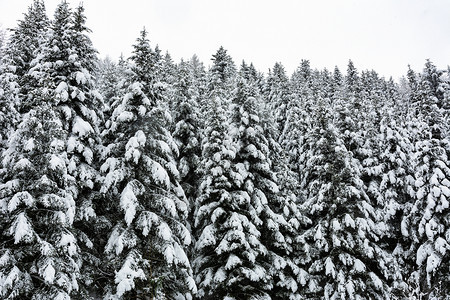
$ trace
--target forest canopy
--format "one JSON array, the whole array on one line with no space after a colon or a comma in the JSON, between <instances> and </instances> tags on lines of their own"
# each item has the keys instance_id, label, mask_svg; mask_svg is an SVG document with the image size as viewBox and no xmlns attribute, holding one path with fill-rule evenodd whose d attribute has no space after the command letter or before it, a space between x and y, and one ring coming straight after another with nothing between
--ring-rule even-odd
<instances>
[{"instance_id":1,"label":"forest canopy","mask_svg":"<svg viewBox=\"0 0 450 300\"><path fill-rule=\"evenodd\" d=\"M443 299L450 293L450 68L440 69L427 59L421 71L410 69L399 82L382 77L372 70L359 71L350 59L346 70L316 70L304 59L292 75L287 74L283 65L276 62L266 75L246 61L236 64L223 46L218 49L207 66L196 57L177 62L150 42L151 34L144 29L138 34L130 57L100 59L90 38L83 6L73 8L64 0L57 7L52 18L48 17L43 0L35 0L8 36L0 34L0 299Z\"/></svg>"}]
</instances>

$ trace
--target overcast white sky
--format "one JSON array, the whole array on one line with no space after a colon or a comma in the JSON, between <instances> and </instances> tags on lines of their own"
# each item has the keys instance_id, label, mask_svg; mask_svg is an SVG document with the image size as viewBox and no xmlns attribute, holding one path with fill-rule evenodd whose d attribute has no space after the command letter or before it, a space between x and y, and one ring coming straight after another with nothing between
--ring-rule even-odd
<instances>
[{"instance_id":1,"label":"overcast white sky","mask_svg":"<svg viewBox=\"0 0 450 300\"><path fill-rule=\"evenodd\" d=\"M265 72L277 62L281 62L290 74L299 64L301 59L309 59L313 68L333 70L335 65L345 72L348 60L352 59L358 70L374 69L383 76L396 78L406 74L408 63L416 70L421 70L428 57L440 68L446 68L450 61L450 0L256 0L84 0L88 25L93 31L90 37L102 56L108 55L115 59L122 53L127 57L141 29L146 26L152 46L158 44L164 52L168 50L175 61L197 54L205 64L209 66L211 57L222 44L238 65L245 59L248 63L253 62L258 70ZM0 23L4 28L13 27L33 0L0 0ZM54 9L61 0L46 0L47 14L52 17ZM81 1L67 0L74 8Z\"/></svg>"}]
</instances>

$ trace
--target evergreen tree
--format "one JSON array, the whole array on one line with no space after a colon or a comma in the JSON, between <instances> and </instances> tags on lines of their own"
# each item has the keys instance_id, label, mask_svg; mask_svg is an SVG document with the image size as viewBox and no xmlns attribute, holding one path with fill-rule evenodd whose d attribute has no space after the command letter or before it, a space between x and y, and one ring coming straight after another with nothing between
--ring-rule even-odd
<instances>
[{"instance_id":1,"label":"evergreen tree","mask_svg":"<svg viewBox=\"0 0 450 300\"><path fill-rule=\"evenodd\" d=\"M329 120L330 116L322 104L318 108L314 119L317 120L310 134L306 137L305 148L306 163L301 176L301 187L305 192L305 200L303 207L312 223L301 236L300 240L305 254L302 265L307 268L309 274L306 278L308 289L304 290L306 297L332 299L340 298L357 299L365 298L388 299L390 292L387 282L391 273L389 268L392 261L389 255L378 246L379 239L382 235L383 228L378 226L373 206L369 202L361 180L359 168L340 138L338 133Z\"/></svg>"},{"instance_id":2,"label":"evergreen tree","mask_svg":"<svg viewBox=\"0 0 450 300\"><path fill-rule=\"evenodd\" d=\"M73 188L77 180L69 174L70 161L66 151L67 133L55 108L55 98L52 92L46 93L43 88L40 93L33 93L34 97L39 97L39 105L33 108L27 113L10 139L8 149L4 152L3 160L6 170L0 190L0 224L3 229L0 238L0 296L4 299L26 298L37 299L69 299L77 293L79 286L81 259L77 236L73 226L76 210Z\"/></svg>"},{"instance_id":3,"label":"evergreen tree","mask_svg":"<svg viewBox=\"0 0 450 300\"><path fill-rule=\"evenodd\" d=\"M199 113L199 92L197 88L193 83L194 79L190 71L190 67L188 63L182 61L178 67L179 69L175 87L177 89L174 106L173 117L174 128L173 131L173 137L179 149L180 154L177 160L178 169L180 170L181 184L186 194L193 212L194 204L198 186L199 174L198 168L201 154L201 125Z\"/></svg>"},{"instance_id":4,"label":"evergreen tree","mask_svg":"<svg viewBox=\"0 0 450 300\"><path fill-rule=\"evenodd\" d=\"M268 276L264 265L261 265L261 258L267 251L260 241L261 234L254 223L259 213L247 192L242 189L246 174L244 165L232 163L236 156L236 148L228 132L229 124L220 97L210 100L205 135L202 144L202 164L203 174L198 198L199 206L195 214L195 224L197 241L196 246L196 257L194 261L197 284L199 288L198 296L202 299L250 299L254 297L268 298L267 290Z\"/></svg>"},{"instance_id":5,"label":"evergreen tree","mask_svg":"<svg viewBox=\"0 0 450 300\"><path fill-rule=\"evenodd\" d=\"M105 272L116 276L107 279L104 289L108 297L116 296L128 299L143 297L183 297L196 290L189 261L184 250L191 243L191 237L185 223L188 213L188 204L180 184L175 158L178 154L178 149L170 134L166 128L169 114L161 106L159 84L154 75L154 51L150 48L145 29L135 43L132 58L132 72L131 81L121 102L113 112L111 124L105 135L106 145L101 169L104 174L102 190L109 202L102 212L112 228L109 233L105 247L106 257L104 264Z\"/></svg>"},{"instance_id":6,"label":"evergreen tree","mask_svg":"<svg viewBox=\"0 0 450 300\"><path fill-rule=\"evenodd\" d=\"M277 139L279 134L283 131L286 121L288 112L287 112L289 104L290 99L289 88L289 81L284 68L281 63L276 63L273 68L273 70L269 70L266 86L264 94L266 99L268 103L269 109L271 109L275 115L276 129L278 132Z\"/></svg>"},{"instance_id":7,"label":"evergreen tree","mask_svg":"<svg viewBox=\"0 0 450 300\"><path fill-rule=\"evenodd\" d=\"M210 95L210 97L215 97L216 94L228 102L230 93L231 93L233 86L233 80L236 74L236 68L234 63L232 59L224 48L220 47L216 53L212 57L213 64L209 72L209 80L208 84Z\"/></svg>"},{"instance_id":8,"label":"evergreen tree","mask_svg":"<svg viewBox=\"0 0 450 300\"><path fill-rule=\"evenodd\" d=\"M446 131L445 112L443 108L446 104L444 81L442 81L442 73L428 60L423 72L415 83L412 93L412 105L415 112L414 122L418 124L420 132L415 145L415 163L414 167L415 187L414 204L409 215L404 219L405 227L409 229L407 235L416 251L415 258L417 269L412 275L417 288L417 293L429 297L445 298L449 291L448 265L450 249L449 230L449 205L448 198L450 194L450 168L448 164L449 137L442 134Z\"/></svg>"},{"instance_id":9,"label":"evergreen tree","mask_svg":"<svg viewBox=\"0 0 450 300\"><path fill-rule=\"evenodd\" d=\"M19 93L18 97L20 102L15 104L20 111L22 108L21 102L25 102L31 92L34 88L34 81L27 74L32 66L32 62L36 57L38 51L45 38L45 35L50 23L47 17L45 8L44 1L40 0L34 0L32 5L28 8L28 12L24 15L24 19L19 21L17 27L13 29L9 39L8 46L5 52L5 65L10 76L15 76L19 89Z\"/></svg>"},{"instance_id":10,"label":"evergreen tree","mask_svg":"<svg viewBox=\"0 0 450 300\"><path fill-rule=\"evenodd\" d=\"M250 210L250 219L261 234L261 242L268 251L261 259L260 265L265 265L270 284L268 292L272 299L300 299L297 276L300 272L294 260L294 242L300 223L304 221L298 210L295 197L287 192L281 194L278 184L278 177L270 156L270 145L265 136L261 123L261 101L255 80L242 78L238 82L236 93L233 102L233 136L236 142L237 150L234 161L241 171L243 178L243 184L242 188L254 210ZM264 284L260 289L264 290Z\"/></svg>"},{"instance_id":11,"label":"evergreen tree","mask_svg":"<svg viewBox=\"0 0 450 300\"><path fill-rule=\"evenodd\" d=\"M99 260L98 248L93 248L98 231L96 224L96 207L103 205L98 202L96 182L98 177L98 161L99 155L97 147L100 143L98 127L102 117L102 98L95 88L94 71L97 62L96 57L96 51L87 35L89 31L85 25L84 9L81 5L73 12L69 7L67 2L63 1L58 5L45 41L40 48L38 58L34 60L29 74L42 89L51 91L54 98L53 107L60 121L62 128L66 133L64 144L68 161L67 172L75 179L68 188L76 204L76 216L73 224L77 239L83 254L83 282L80 286L80 292L86 298L90 290ZM29 107L40 106L39 99L31 99L25 104Z\"/></svg>"},{"instance_id":12,"label":"evergreen tree","mask_svg":"<svg viewBox=\"0 0 450 300\"><path fill-rule=\"evenodd\" d=\"M394 256L395 262L392 267L393 272L392 291L398 297L408 297L410 293L409 287L405 283L413 270L414 262L411 258L412 248L406 237L408 229L402 221L411 211L414 179L412 175L412 164L409 157L413 150L413 145L410 140L405 121L401 119L395 120L394 116L385 115L380 125L379 133L372 144L373 149L363 162L363 174L367 187L367 192L372 204L376 208L379 221L384 222L388 229L384 234L384 238L380 240L379 245Z\"/></svg>"},{"instance_id":13,"label":"evergreen tree","mask_svg":"<svg viewBox=\"0 0 450 300\"><path fill-rule=\"evenodd\" d=\"M4 54L5 49L4 49L7 42L6 32L4 28L0 25L0 67L2 64L2 62Z\"/></svg>"},{"instance_id":14,"label":"evergreen tree","mask_svg":"<svg viewBox=\"0 0 450 300\"><path fill-rule=\"evenodd\" d=\"M104 108L102 112L103 114L105 123L109 120L115 108L118 106L123 95L124 86L126 81L126 73L127 67L126 62L122 59L117 63L113 62L108 56L104 59L99 61L99 66L96 72L96 84L100 93L104 100ZM102 125L101 132L106 127L110 125L109 123Z\"/></svg>"},{"instance_id":15,"label":"evergreen tree","mask_svg":"<svg viewBox=\"0 0 450 300\"><path fill-rule=\"evenodd\" d=\"M3 30L0 33L0 50L1 54L0 73L0 149L4 148L10 132L13 131L20 121L20 114L17 112L22 109L22 104L26 98L31 97L31 92L35 83L26 75L30 69L32 60L36 57L37 51L42 41L49 22L46 13L43 1L39 0L34 0L33 4L28 9L28 13L24 14L23 20L20 20L16 28L12 30L8 42Z\"/></svg>"}]
</instances>

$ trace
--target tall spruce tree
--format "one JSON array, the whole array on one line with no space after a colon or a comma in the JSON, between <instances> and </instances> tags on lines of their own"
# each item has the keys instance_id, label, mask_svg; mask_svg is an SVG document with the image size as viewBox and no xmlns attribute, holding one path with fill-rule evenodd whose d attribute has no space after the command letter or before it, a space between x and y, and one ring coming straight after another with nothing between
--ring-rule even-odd
<instances>
[{"instance_id":1,"label":"tall spruce tree","mask_svg":"<svg viewBox=\"0 0 450 300\"><path fill-rule=\"evenodd\" d=\"M233 135L237 148L236 156L234 162L240 167L243 178L243 189L255 211L250 210L250 219L261 233L261 242L267 250L267 253L255 261L267 268L267 274L270 284L267 291L272 299L300 299L300 290L297 278L300 271L294 260L294 240L300 225L304 221L296 204L296 199L287 193L281 194L278 184L279 177L275 171L274 165L270 157L270 144L266 137L262 126L261 109L262 102L256 82L251 78L240 78L233 101L232 119L233 123ZM266 286L262 285L261 290Z\"/></svg>"},{"instance_id":2,"label":"tall spruce tree","mask_svg":"<svg viewBox=\"0 0 450 300\"><path fill-rule=\"evenodd\" d=\"M282 132L285 126L286 121L288 112L287 112L290 100L289 81L285 71L284 66L280 63L276 63L271 71L270 69L267 79L266 86L264 91L264 95L267 100L269 108L272 110L275 115L276 127L278 134L276 138L278 139L278 135Z\"/></svg>"},{"instance_id":3,"label":"tall spruce tree","mask_svg":"<svg viewBox=\"0 0 450 300\"><path fill-rule=\"evenodd\" d=\"M42 0L34 0L32 5L28 8L28 12L24 14L24 18L18 22L16 28L12 29L8 40L6 40L6 35L1 32L2 46L0 51L2 54L0 68L0 148L3 149L6 145L9 133L17 126L20 121L20 111L26 98L31 97L31 93L34 81L26 76L31 67L31 62L36 56L39 48L49 24L44 4Z\"/></svg>"},{"instance_id":4,"label":"tall spruce tree","mask_svg":"<svg viewBox=\"0 0 450 300\"><path fill-rule=\"evenodd\" d=\"M102 190L109 203L103 212L111 227L105 247L106 256L104 262L105 271L111 274L104 287L107 297L120 297L126 299L133 299L141 297L189 297L190 293L196 291L190 264L185 252L186 247L191 243L191 237L186 225L188 205L184 192L179 183L179 173L177 169L175 158L178 154L178 148L167 129L169 113L162 108L160 101L162 96L159 89L159 83L155 77L155 55L147 38L147 32L143 30L135 45L132 57L131 76L127 91L121 102L114 111L111 118L111 124L104 137L106 142L101 170L104 174Z\"/></svg>"},{"instance_id":5,"label":"tall spruce tree","mask_svg":"<svg viewBox=\"0 0 450 300\"><path fill-rule=\"evenodd\" d=\"M406 233L416 251L415 260L417 265L416 270L412 275L418 295L443 299L449 293L448 260L450 246L449 211L450 181L450 168L448 161L449 137L444 134L448 125L445 121L445 106L448 101L445 97L445 83L442 79L442 73L428 60L422 73L415 82L414 77L410 75L411 82L414 84L412 88L412 105L415 122L420 129L420 135L416 136L414 173L415 181L415 187L414 204L409 215L404 219L405 226L410 231Z\"/></svg>"},{"instance_id":6,"label":"tall spruce tree","mask_svg":"<svg viewBox=\"0 0 450 300\"><path fill-rule=\"evenodd\" d=\"M303 206L312 223L301 236L300 240L303 245L304 257L303 266L307 268L309 273L306 279L308 286L304 291L306 297L332 299L340 298L357 299L370 297L378 299L389 299L390 292L387 282L389 280L391 257L378 246L379 239L384 228L377 226L374 208L370 205L361 180L359 168L342 141L338 132L330 120L330 114L322 104L318 106L315 116L316 121L311 132L307 135L304 148L306 163L301 176L301 187L305 193L305 200Z\"/></svg>"},{"instance_id":7,"label":"tall spruce tree","mask_svg":"<svg viewBox=\"0 0 450 300\"><path fill-rule=\"evenodd\" d=\"M81 263L80 251L73 225L75 218L76 206L72 188L76 180L68 172L70 163L66 151L67 132L63 129L61 121L54 107L54 94L42 92L33 96L39 97L39 104L27 113L10 139L8 148L2 156L6 171L1 188L0 209L2 230L1 235L0 296L5 299L25 298L38 299L69 299L78 291Z\"/></svg>"},{"instance_id":8,"label":"tall spruce tree","mask_svg":"<svg viewBox=\"0 0 450 300\"><path fill-rule=\"evenodd\" d=\"M202 143L202 167L203 171L198 200L198 208L195 213L196 255L194 262L197 283L199 288L198 297L205 299L234 299L258 297L265 299L269 299L267 292L268 276L265 266L261 264L261 257L268 251L260 242L261 234L255 224L255 215L258 220L258 212L252 200L246 191L242 189L246 175L245 166L233 162L236 157L236 147L228 131L229 125L221 98L217 97L210 101L204 139Z\"/></svg>"},{"instance_id":9,"label":"tall spruce tree","mask_svg":"<svg viewBox=\"0 0 450 300\"><path fill-rule=\"evenodd\" d=\"M179 149L179 155L177 159L177 165L180 172L180 182L188 199L191 209L191 218L195 206L195 199L197 194L199 175L200 177L199 165L201 154L201 127L199 101L200 93L198 89L194 84L194 79L191 72L189 63L182 61L179 65L175 87L176 91L173 113L173 137ZM189 223L193 223L192 218Z\"/></svg>"},{"instance_id":10,"label":"tall spruce tree","mask_svg":"<svg viewBox=\"0 0 450 300\"><path fill-rule=\"evenodd\" d=\"M29 76L33 78L41 88L50 90L54 97L53 108L60 121L62 128L66 133L64 144L68 161L67 172L75 179L67 189L72 195L76 204L76 214L73 226L83 254L83 269L80 287L80 292L84 297L88 297L96 268L99 263L99 252L93 246L98 233L95 225L96 217L96 207L101 206L97 198L96 186L98 175L98 163L99 153L97 148L100 143L98 126L101 120L103 100L95 88L94 71L97 62L96 57L96 52L87 34L89 30L85 24L84 8L80 6L73 11L66 2L62 1L56 8L53 20L45 40L40 49L37 58L33 61ZM41 105L35 98L25 104L30 107Z\"/></svg>"}]
</instances>

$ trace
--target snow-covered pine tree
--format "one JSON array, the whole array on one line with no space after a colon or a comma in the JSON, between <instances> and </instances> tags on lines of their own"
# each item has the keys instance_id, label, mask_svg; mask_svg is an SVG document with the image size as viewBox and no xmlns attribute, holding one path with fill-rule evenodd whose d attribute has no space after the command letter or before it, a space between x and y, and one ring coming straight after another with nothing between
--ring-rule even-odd
<instances>
[{"instance_id":1,"label":"snow-covered pine tree","mask_svg":"<svg viewBox=\"0 0 450 300\"><path fill-rule=\"evenodd\" d=\"M305 107L301 105L300 100L296 95L290 100L287 118L284 127L279 139L281 147L286 154L290 168L298 177L302 171L302 159L304 155L301 150L304 142L305 134L310 130L311 122L309 113L305 111Z\"/></svg>"},{"instance_id":2,"label":"snow-covered pine tree","mask_svg":"<svg viewBox=\"0 0 450 300\"><path fill-rule=\"evenodd\" d=\"M286 122L287 116L287 111L290 100L289 81L284 68L281 63L275 63L275 64L272 70L269 70L264 91L264 96L267 101L269 109L271 109L273 114L275 114L275 118L276 124L275 128L279 134L276 137L278 141L278 136L283 130Z\"/></svg>"},{"instance_id":3,"label":"snow-covered pine tree","mask_svg":"<svg viewBox=\"0 0 450 300\"><path fill-rule=\"evenodd\" d=\"M267 249L267 253L255 260L256 263L265 267L270 284L266 285L263 279L260 289L268 288L267 292L272 299L301 299L298 278L301 271L296 264L294 259L296 255L294 247L295 237L297 236L300 223L304 221L298 209L295 197L287 191L281 193L278 184L278 177L270 156L270 144L265 135L261 115L263 102L259 94L257 83L251 78L239 78L233 102L232 119L232 134L236 144L237 150L234 161L243 179L242 191L250 207L248 218L254 223L257 230L261 233L260 242ZM242 262L236 265L244 265Z\"/></svg>"},{"instance_id":4,"label":"snow-covered pine tree","mask_svg":"<svg viewBox=\"0 0 450 300\"><path fill-rule=\"evenodd\" d=\"M422 74L412 83L416 83L412 88L412 107L415 118L414 122L419 124L420 134L416 139L415 150L415 163L414 167L415 187L414 204L409 214L404 220L404 227L410 230L406 233L416 250L415 257L417 271L411 275L414 280L417 296L435 297L442 300L449 292L449 284L450 280L448 276L450 248L450 215L449 202L450 194L449 137L445 134L446 130L445 113L444 107L449 100L444 98L446 86L442 78L442 73L428 60ZM415 79L411 74L409 79Z\"/></svg>"},{"instance_id":5,"label":"snow-covered pine tree","mask_svg":"<svg viewBox=\"0 0 450 300\"><path fill-rule=\"evenodd\" d=\"M131 77L126 93L112 115L111 124L104 136L106 143L101 170L104 174L102 190L108 202L103 212L111 227L105 247L104 271L110 274L105 284L104 290L107 298L135 299L141 297L187 297L196 290L189 261L184 250L191 242L191 237L186 225L188 205L184 192L179 183L179 173L177 169L175 158L178 154L178 149L167 128L169 113L160 107L160 84L154 76L154 53L147 38L147 32L143 30L136 42L131 60Z\"/></svg>"},{"instance_id":6,"label":"snow-covered pine tree","mask_svg":"<svg viewBox=\"0 0 450 300\"><path fill-rule=\"evenodd\" d=\"M236 67L231 57L223 47L221 46L213 56L211 59L213 63L208 73L208 82L209 98L215 98L214 94L218 96L227 103L230 101L230 95L234 87L234 80L237 74Z\"/></svg>"},{"instance_id":7,"label":"snow-covered pine tree","mask_svg":"<svg viewBox=\"0 0 450 300\"><path fill-rule=\"evenodd\" d=\"M35 58L38 49L49 23L46 13L44 4L42 0L34 0L33 4L28 8L28 12L24 16L23 20L18 21L17 27L12 30L7 42L6 35L2 36L2 44L2 54L0 66L0 148L6 147L5 144L9 134L20 121L20 115L17 111L22 109L25 99L31 95L34 81L26 76L30 68L31 61Z\"/></svg>"},{"instance_id":8,"label":"snow-covered pine tree","mask_svg":"<svg viewBox=\"0 0 450 300\"><path fill-rule=\"evenodd\" d=\"M199 98L200 94L197 86L195 85L189 63L182 61L179 65L174 87L176 90L173 106L173 122L174 126L172 132L173 137L179 149L179 155L177 159L177 165L180 172L180 182L190 203L191 213L194 211L195 200L198 188L199 172L199 165L201 154L201 124L199 112ZM190 219L191 224L194 222Z\"/></svg>"},{"instance_id":9,"label":"snow-covered pine tree","mask_svg":"<svg viewBox=\"0 0 450 300\"><path fill-rule=\"evenodd\" d=\"M77 180L69 174L70 164L66 148L68 134L55 107L56 96L53 90L43 88L33 92L34 101L39 103L23 116L22 121L9 140L9 146L3 155L3 161L6 171L0 187L0 224L2 228L0 239L0 298L5 299L68 299L78 293L81 262L80 251L73 225L75 218L76 206L73 190Z\"/></svg>"},{"instance_id":10,"label":"snow-covered pine tree","mask_svg":"<svg viewBox=\"0 0 450 300\"><path fill-rule=\"evenodd\" d=\"M126 80L126 71L127 67L125 61L122 57L117 64L108 57L104 59L99 61L99 65L95 76L98 89L104 100L103 115L105 124L101 124L100 132L102 132L105 128L109 126L108 120L109 120L114 110L119 104L123 95L124 87Z\"/></svg>"},{"instance_id":11,"label":"snow-covered pine tree","mask_svg":"<svg viewBox=\"0 0 450 300\"><path fill-rule=\"evenodd\" d=\"M194 264L197 284L199 289L198 297L202 299L252 299L252 297L260 299L269 299L267 292L268 276L265 266L261 264L261 258L267 251L260 241L261 235L254 222L258 215L247 192L243 188L244 180L247 175L243 164L235 164L236 148L228 131L230 124L220 96L210 100L204 137L202 144L202 163L203 175L201 180L198 200L198 207L195 213L196 248Z\"/></svg>"},{"instance_id":12,"label":"snow-covered pine tree","mask_svg":"<svg viewBox=\"0 0 450 300\"><path fill-rule=\"evenodd\" d=\"M49 22L43 0L34 0L32 5L28 8L28 12L24 15L24 19L19 21L16 28L12 30L9 40L5 55L6 60L5 65L8 69L7 73L16 77L19 90L18 98L20 103L15 103L17 110L21 111L26 110L26 98L31 97L30 93L34 88L36 83L28 74L32 62L35 58L49 26Z\"/></svg>"},{"instance_id":13,"label":"snow-covered pine tree","mask_svg":"<svg viewBox=\"0 0 450 300\"><path fill-rule=\"evenodd\" d=\"M384 236L378 245L393 255L394 261L391 268L392 272L392 294L400 298L408 298L410 290L405 283L410 275L415 262L411 260L412 248L404 234L409 229L402 227L402 219L411 212L412 203L411 198L413 182L411 156L413 152L413 145L410 140L404 118L384 112L377 135L370 143L366 143L371 146L371 152L366 148L366 157L363 162L363 175L367 192L372 204L377 210L378 221L385 223L388 229L384 232Z\"/></svg>"},{"instance_id":14,"label":"snow-covered pine tree","mask_svg":"<svg viewBox=\"0 0 450 300\"><path fill-rule=\"evenodd\" d=\"M385 251L378 246L379 238L384 228L379 228L376 222L374 209L365 193L358 166L345 146L332 122L328 108L323 104L319 103L313 118L315 122L312 130L306 137L304 150L306 163L301 175L301 188L305 194L305 201L302 208L313 222L299 238L305 255L302 265L308 271L307 282L308 288L303 290L305 297L332 299L342 298L351 299L360 299L370 297L376 299L389 299L390 291L387 283L389 279L391 258Z\"/></svg>"},{"instance_id":15,"label":"snow-covered pine tree","mask_svg":"<svg viewBox=\"0 0 450 300\"><path fill-rule=\"evenodd\" d=\"M68 161L67 172L75 179L66 189L72 196L76 204L76 214L74 224L78 245L82 248L84 269L80 292L85 298L91 289L88 285L92 283L99 257L98 248L92 248L98 235L96 223L96 207L103 205L96 200L97 193L95 185L98 177L97 164L99 156L98 149L100 142L98 126L101 120L102 110L102 98L95 88L94 71L96 64L96 51L87 35L89 31L85 24L84 8L80 5L73 12L66 1L62 1L57 7L45 40L42 44L37 56L28 75L33 78L42 89L50 91L54 98L53 107L60 121L62 128L67 134L64 141ZM26 104L31 107L40 105L38 101L30 101Z\"/></svg>"}]
</instances>

